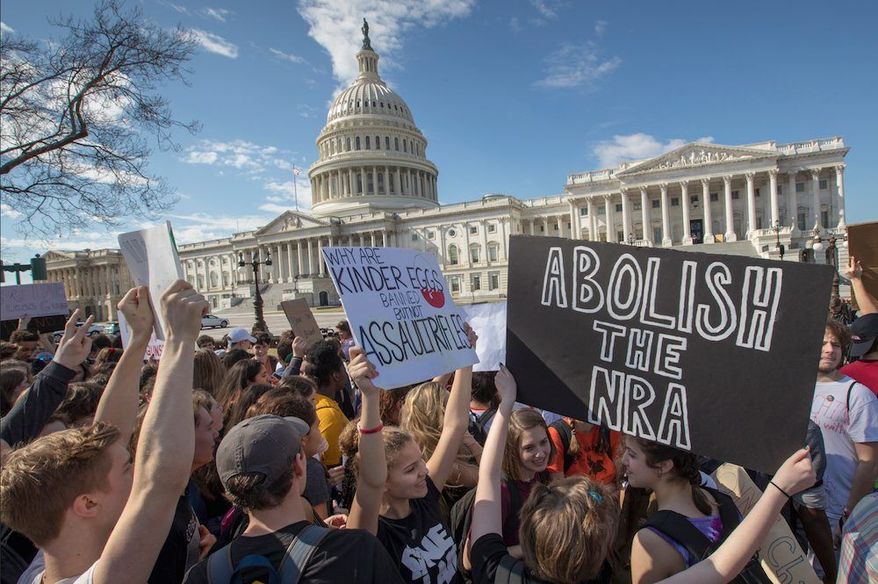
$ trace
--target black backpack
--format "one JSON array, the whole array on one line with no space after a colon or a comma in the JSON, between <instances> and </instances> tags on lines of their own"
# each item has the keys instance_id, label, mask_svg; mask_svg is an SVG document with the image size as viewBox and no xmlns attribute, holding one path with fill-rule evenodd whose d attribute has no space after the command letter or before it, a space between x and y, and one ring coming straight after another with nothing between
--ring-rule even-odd
<instances>
[{"instance_id":1,"label":"black backpack","mask_svg":"<svg viewBox=\"0 0 878 584\"><path fill-rule=\"evenodd\" d=\"M297 584L311 557L330 529L312 525L308 525L299 533L288 547L279 567L280 574L274 569L271 563L266 557L259 555L248 555L235 565L232 561L230 544L224 547L209 556L207 566L207 579L209 584L240 584L242 580L242 574L246 569L261 568L268 574L267 584Z\"/></svg>"},{"instance_id":2,"label":"black backpack","mask_svg":"<svg viewBox=\"0 0 878 584\"><path fill-rule=\"evenodd\" d=\"M463 568L463 557L467 536L469 534L472 522L472 512L476 488L471 488L452 506L450 513L450 525L452 539L457 543L458 551L458 570L466 582L471 582L470 574ZM516 512L505 518L503 526L504 530L521 507L522 503L519 491L512 480L505 479L510 498L510 508Z\"/></svg>"},{"instance_id":3,"label":"black backpack","mask_svg":"<svg viewBox=\"0 0 878 584\"><path fill-rule=\"evenodd\" d=\"M732 499L727 495L717 490L707 487L701 487L710 493L719 505L720 518L723 525L723 532L717 542L712 542L683 515L673 511L665 510L656 511L648 519L645 525L655 529L685 548L694 562L701 561L711 555L725 540L732 531L740 524L739 513ZM754 556L744 568L730 583L734 584L771 584L770 580Z\"/></svg>"},{"instance_id":4,"label":"black backpack","mask_svg":"<svg viewBox=\"0 0 878 584\"><path fill-rule=\"evenodd\" d=\"M492 406L480 414L470 412L468 430L475 440L482 446L485 444L487 436L486 426L494 417L498 410L497 406Z\"/></svg>"}]
</instances>

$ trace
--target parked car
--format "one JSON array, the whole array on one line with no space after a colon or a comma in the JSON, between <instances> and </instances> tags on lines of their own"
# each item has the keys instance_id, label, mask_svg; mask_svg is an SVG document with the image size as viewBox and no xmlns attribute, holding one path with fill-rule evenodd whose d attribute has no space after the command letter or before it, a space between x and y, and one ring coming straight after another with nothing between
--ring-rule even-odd
<instances>
[{"instance_id":1,"label":"parked car","mask_svg":"<svg viewBox=\"0 0 878 584\"><path fill-rule=\"evenodd\" d=\"M104 326L103 333L107 335L118 335L120 332L120 326L118 321L115 321L108 323Z\"/></svg>"},{"instance_id":2,"label":"parked car","mask_svg":"<svg viewBox=\"0 0 878 584\"><path fill-rule=\"evenodd\" d=\"M229 323L227 319L225 319L209 314L202 317L201 328L223 328L227 327Z\"/></svg>"},{"instance_id":3,"label":"parked car","mask_svg":"<svg viewBox=\"0 0 878 584\"><path fill-rule=\"evenodd\" d=\"M90 338L99 334L105 333L105 325L98 324L94 323L89 328L87 334ZM63 330L52 332L52 336L55 343L59 342L63 336L64 332ZM84 321L78 321L76 326L82 326L84 323ZM118 328L118 322L117 325Z\"/></svg>"}]
</instances>

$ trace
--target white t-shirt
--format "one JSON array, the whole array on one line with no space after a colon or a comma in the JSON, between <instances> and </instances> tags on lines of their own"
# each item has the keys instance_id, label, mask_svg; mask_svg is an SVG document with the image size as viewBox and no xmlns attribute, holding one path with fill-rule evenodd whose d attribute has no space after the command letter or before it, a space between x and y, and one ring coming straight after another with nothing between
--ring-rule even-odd
<instances>
[{"instance_id":1,"label":"white t-shirt","mask_svg":"<svg viewBox=\"0 0 878 584\"><path fill-rule=\"evenodd\" d=\"M858 461L854 443L878 442L878 398L866 387L845 376L834 382L816 382L810 417L821 429L826 453L826 469L823 477L827 496L826 512L832 526L837 525L848 499ZM847 407L848 388L850 388L850 411Z\"/></svg>"},{"instance_id":2,"label":"white t-shirt","mask_svg":"<svg viewBox=\"0 0 878 584\"><path fill-rule=\"evenodd\" d=\"M17 584L42 584L45 570L45 558L42 550L39 550L29 566L20 577ZM97 565L96 561L88 570L79 576L62 579L54 583L44 583L47 584L92 584L94 571Z\"/></svg>"}]
</instances>

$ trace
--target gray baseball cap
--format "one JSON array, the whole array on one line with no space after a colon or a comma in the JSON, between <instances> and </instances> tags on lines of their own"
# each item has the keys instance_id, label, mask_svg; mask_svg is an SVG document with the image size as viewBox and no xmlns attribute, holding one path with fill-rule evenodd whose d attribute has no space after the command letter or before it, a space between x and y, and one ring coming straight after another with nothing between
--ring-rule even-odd
<instances>
[{"instance_id":1,"label":"gray baseball cap","mask_svg":"<svg viewBox=\"0 0 878 584\"><path fill-rule=\"evenodd\" d=\"M309 426L301 419L294 417L283 417L266 414L246 419L236 425L228 432L219 445L215 459L219 476L224 486L229 479L237 475L247 473L260 473L265 475L265 484L270 484L288 471L301 449L301 440L310 430Z\"/></svg>"}]
</instances>

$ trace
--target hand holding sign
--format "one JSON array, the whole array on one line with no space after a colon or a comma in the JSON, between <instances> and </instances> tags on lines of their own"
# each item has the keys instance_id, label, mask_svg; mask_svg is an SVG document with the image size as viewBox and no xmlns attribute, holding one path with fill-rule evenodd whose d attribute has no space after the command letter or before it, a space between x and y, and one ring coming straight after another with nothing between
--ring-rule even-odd
<instances>
[{"instance_id":1,"label":"hand holding sign","mask_svg":"<svg viewBox=\"0 0 878 584\"><path fill-rule=\"evenodd\" d=\"M505 366L501 364L500 368L495 377L495 383L501 402L501 406L507 413L511 411L516 400L517 390L517 385L513 375Z\"/></svg>"},{"instance_id":2,"label":"hand holding sign","mask_svg":"<svg viewBox=\"0 0 878 584\"><path fill-rule=\"evenodd\" d=\"M371 381L379 375L373 364L368 361L361 348L357 347L352 347L350 351L351 361L348 369L348 373L356 385L365 396L372 396L381 390Z\"/></svg>"},{"instance_id":3,"label":"hand holding sign","mask_svg":"<svg viewBox=\"0 0 878 584\"><path fill-rule=\"evenodd\" d=\"M92 315L88 317L81 327L76 324L81 315L81 310L77 308L66 323L63 335L53 359L57 363L71 370L76 370L87 358L91 349L92 341L87 332L95 319Z\"/></svg>"},{"instance_id":4,"label":"hand holding sign","mask_svg":"<svg viewBox=\"0 0 878 584\"><path fill-rule=\"evenodd\" d=\"M817 480L817 476L812 464L809 449L800 449L786 460L776 473L772 479L775 484L783 490L785 494L792 496L814 485Z\"/></svg>"},{"instance_id":5,"label":"hand holding sign","mask_svg":"<svg viewBox=\"0 0 878 584\"><path fill-rule=\"evenodd\" d=\"M166 325L169 330L165 331L168 339L175 338L182 342L194 342L201 330L201 317L208 313L209 305L204 296L196 292L192 286L184 280L177 280L171 284L161 297L162 311Z\"/></svg>"}]
</instances>

